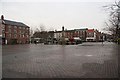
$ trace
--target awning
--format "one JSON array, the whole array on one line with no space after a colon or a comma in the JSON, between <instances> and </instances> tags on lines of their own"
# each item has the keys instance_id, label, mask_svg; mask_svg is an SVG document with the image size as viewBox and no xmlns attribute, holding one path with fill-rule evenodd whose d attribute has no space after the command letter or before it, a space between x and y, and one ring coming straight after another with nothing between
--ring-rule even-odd
<instances>
[{"instance_id":1,"label":"awning","mask_svg":"<svg viewBox=\"0 0 120 80\"><path fill-rule=\"evenodd\" d=\"M42 39L40 38L33 38L36 39Z\"/></svg>"},{"instance_id":2,"label":"awning","mask_svg":"<svg viewBox=\"0 0 120 80\"><path fill-rule=\"evenodd\" d=\"M66 38L65 38L66 41L70 39Z\"/></svg>"},{"instance_id":3,"label":"awning","mask_svg":"<svg viewBox=\"0 0 120 80\"><path fill-rule=\"evenodd\" d=\"M74 37L74 40L82 40L78 37Z\"/></svg>"}]
</instances>

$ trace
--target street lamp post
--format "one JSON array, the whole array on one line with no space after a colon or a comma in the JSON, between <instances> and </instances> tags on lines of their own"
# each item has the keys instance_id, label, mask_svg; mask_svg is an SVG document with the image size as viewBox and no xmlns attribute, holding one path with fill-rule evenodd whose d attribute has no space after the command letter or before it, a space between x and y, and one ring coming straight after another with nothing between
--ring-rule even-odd
<instances>
[{"instance_id":1,"label":"street lamp post","mask_svg":"<svg viewBox=\"0 0 120 80\"><path fill-rule=\"evenodd\" d=\"M62 45L66 44L65 43L64 31L64 25L62 28Z\"/></svg>"}]
</instances>

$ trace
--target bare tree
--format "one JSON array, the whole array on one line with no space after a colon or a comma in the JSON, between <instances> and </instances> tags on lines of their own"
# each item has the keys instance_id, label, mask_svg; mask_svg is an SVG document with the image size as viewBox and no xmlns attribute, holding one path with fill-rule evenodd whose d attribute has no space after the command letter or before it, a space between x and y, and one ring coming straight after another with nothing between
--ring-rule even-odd
<instances>
[{"instance_id":1,"label":"bare tree","mask_svg":"<svg viewBox=\"0 0 120 80\"><path fill-rule=\"evenodd\" d=\"M39 28L41 29L39 29L41 32L46 31L45 28L46 27L42 24L40 24Z\"/></svg>"},{"instance_id":2,"label":"bare tree","mask_svg":"<svg viewBox=\"0 0 120 80\"><path fill-rule=\"evenodd\" d=\"M32 37L34 33L33 29L31 27L30 32L30 37Z\"/></svg>"},{"instance_id":3,"label":"bare tree","mask_svg":"<svg viewBox=\"0 0 120 80\"><path fill-rule=\"evenodd\" d=\"M45 26L42 24L40 24L38 29L37 27L36 30L33 35L35 39L36 38L41 38L42 42L46 43L44 42L46 42L48 37L48 33L45 29Z\"/></svg>"},{"instance_id":4,"label":"bare tree","mask_svg":"<svg viewBox=\"0 0 120 80\"><path fill-rule=\"evenodd\" d=\"M40 32L40 30L41 29L37 28L36 27L35 32Z\"/></svg>"},{"instance_id":5,"label":"bare tree","mask_svg":"<svg viewBox=\"0 0 120 80\"><path fill-rule=\"evenodd\" d=\"M49 31L54 31L54 29L55 28L51 27L50 26Z\"/></svg>"},{"instance_id":6,"label":"bare tree","mask_svg":"<svg viewBox=\"0 0 120 80\"><path fill-rule=\"evenodd\" d=\"M107 6L103 6L105 7L109 10L110 14L109 23L106 22L105 24L107 25L108 30L112 32L114 35L115 40L116 39L120 37L120 0L119 1L114 3L114 4Z\"/></svg>"}]
</instances>

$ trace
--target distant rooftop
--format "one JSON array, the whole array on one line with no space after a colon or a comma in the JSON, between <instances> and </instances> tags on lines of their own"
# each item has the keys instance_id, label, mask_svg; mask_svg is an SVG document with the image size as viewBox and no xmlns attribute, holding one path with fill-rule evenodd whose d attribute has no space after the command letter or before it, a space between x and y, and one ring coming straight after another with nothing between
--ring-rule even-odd
<instances>
[{"instance_id":1,"label":"distant rooftop","mask_svg":"<svg viewBox=\"0 0 120 80\"><path fill-rule=\"evenodd\" d=\"M9 25L17 26L24 27L28 27L28 26L21 22L19 22L8 20L4 20L4 24Z\"/></svg>"},{"instance_id":2,"label":"distant rooftop","mask_svg":"<svg viewBox=\"0 0 120 80\"><path fill-rule=\"evenodd\" d=\"M86 31L90 32L94 32L94 29L89 29Z\"/></svg>"},{"instance_id":3,"label":"distant rooftop","mask_svg":"<svg viewBox=\"0 0 120 80\"><path fill-rule=\"evenodd\" d=\"M79 30L77 31L82 30L88 30L88 28L83 28L79 29L73 29L75 30Z\"/></svg>"}]
</instances>

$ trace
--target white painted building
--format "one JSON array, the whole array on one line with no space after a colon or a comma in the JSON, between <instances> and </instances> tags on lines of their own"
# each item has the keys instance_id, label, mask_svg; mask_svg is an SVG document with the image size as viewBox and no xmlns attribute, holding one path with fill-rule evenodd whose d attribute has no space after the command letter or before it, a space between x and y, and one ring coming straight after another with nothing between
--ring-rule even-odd
<instances>
[{"instance_id":1,"label":"white painted building","mask_svg":"<svg viewBox=\"0 0 120 80\"><path fill-rule=\"evenodd\" d=\"M93 35L94 34L93 36L88 36L86 37L86 41L90 41L88 40L93 41L97 40L96 39L96 33L94 31ZM91 35L93 33L88 33L88 35Z\"/></svg>"},{"instance_id":2,"label":"white painted building","mask_svg":"<svg viewBox=\"0 0 120 80\"><path fill-rule=\"evenodd\" d=\"M56 38L58 40L62 38L62 31L57 31L55 32L54 33L54 38Z\"/></svg>"},{"instance_id":3,"label":"white painted building","mask_svg":"<svg viewBox=\"0 0 120 80\"><path fill-rule=\"evenodd\" d=\"M96 33L94 29L89 29L88 28L87 33L86 41L95 41L96 39Z\"/></svg>"}]
</instances>

